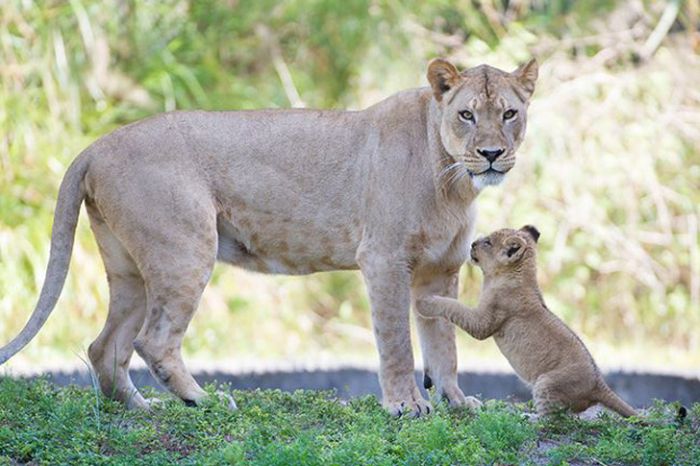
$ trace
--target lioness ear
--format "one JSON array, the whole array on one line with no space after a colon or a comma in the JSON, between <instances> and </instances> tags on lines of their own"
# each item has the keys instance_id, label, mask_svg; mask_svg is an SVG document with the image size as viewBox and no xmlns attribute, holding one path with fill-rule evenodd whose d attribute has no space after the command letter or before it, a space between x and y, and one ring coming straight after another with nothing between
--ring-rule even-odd
<instances>
[{"instance_id":1,"label":"lioness ear","mask_svg":"<svg viewBox=\"0 0 700 466\"><path fill-rule=\"evenodd\" d=\"M517 236L512 236L506 240L501 254L503 263L513 263L521 258L525 250L527 245L523 239Z\"/></svg>"},{"instance_id":2,"label":"lioness ear","mask_svg":"<svg viewBox=\"0 0 700 466\"><path fill-rule=\"evenodd\" d=\"M535 243L537 243L540 236L540 232L537 229L537 228L531 225L526 225L521 228L521 231L523 231L527 233L534 239Z\"/></svg>"},{"instance_id":3,"label":"lioness ear","mask_svg":"<svg viewBox=\"0 0 700 466\"><path fill-rule=\"evenodd\" d=\"M526 63L518 67L512 74L527 93L527 99L531 96L534 91L536 82L538 77L538 62L533 58Z\"/></svg>"},{"instance_id":4,"label":"lioness ear","mask_svg":"<svg viewBox=\"0 0 700 466\"><path fill-rule=\"evenodd\" d=\"M437 101L441 101L443 94L445 93L457 85L461 81L461 77L455 66L445 59L437 58L431 61L428 66L427 78L432 88Z\"/></svg>"}]
</instances>

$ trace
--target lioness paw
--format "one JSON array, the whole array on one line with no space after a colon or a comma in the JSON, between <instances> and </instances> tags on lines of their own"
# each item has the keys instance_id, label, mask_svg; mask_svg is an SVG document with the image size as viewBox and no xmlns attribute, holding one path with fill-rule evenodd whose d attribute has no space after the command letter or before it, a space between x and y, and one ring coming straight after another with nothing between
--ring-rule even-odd
<instances>
[{"instance_id":1,"label":"lioness paw","mask_svg":"<svg viewBox=\"0 0 700 466\"><path fill-rule=\"evenodd\" d=\"M216 394L219 400L223 401L227 406L229 410L238 410L237 405L233 397L229 394L222 391L217 391Z\"/></svg>"},{"instance_id":2,"label":"lioness paw","mask_svg":"<svg viewBox=\"0 0 700 466\"><path fill-rule=\"evenodd\" d=\"M156 398L144 398L138 391L134 391L126 400L125 403L128 410L151 410L155 406L163 402L163 400Z\"/></svg>"},{"instance_id":3,"label":"lioness paw","mask_svg":"<svg viewBox=\"0 0 700 466\"><path fill-rule=\"evenodd\" d=\"M430 414L433 410L431 403L421 397L405 401L385 402L384 405L385 409L394 417L401 417L405 415L416 418Z\"/></svg>"},{"instance_id":4,"label":"lioness paw","mask_svg":"<svg viewBox=\"0 0 700 466\"><path fill-rule=\"evenodd\" d=\"M480 400L475 397L471 396L466 396L464 405L466 408L473 409L477 409L482 408L483 404Z\"/></svg>"},{"instance_id":5,"label":"lioness paw","mask_svg":"<svg viewBox=\"0 0 700 466\"><path fill-rule=\"evenodd\" d=\"M238 409L234 399L231 395L221 390L217 390L213 395L208 395L201 398L197 400L183 400L187 406L195 407L204 405L208 403L217 403L222 402L229 409L233 411Z\"/></svg>"},{"instance_id":6,"label":"lioness paw","mask_svg":"<svg viewBox=\"0 0 700 466\"><path fill-rule=\"evenodd\" d=\"M465 396L459 387L448 387L443 390L442 394L447 400L450 407L463 407L469 409L477 409L482 407L483 403L473 396Z\"/></svg>"}]
</instances>

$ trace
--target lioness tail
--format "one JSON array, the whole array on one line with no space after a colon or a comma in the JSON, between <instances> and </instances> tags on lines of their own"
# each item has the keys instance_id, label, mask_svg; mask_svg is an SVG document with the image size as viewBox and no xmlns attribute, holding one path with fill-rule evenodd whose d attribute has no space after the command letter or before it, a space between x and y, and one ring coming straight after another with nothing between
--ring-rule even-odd
<instances>
[{"instance_id":1,"label":"lioness tail","mask_svg":"<svg viewBox=\"0 0 700 466\"><path fill-rule=\"evenodd\" d=\"M29 320L19 334L9 343L0 349L0 364L4 363L29 343L42 327L55 306L63 287L67 275L81 203L86 195L81 184L88 167L88 159L87 154L83 153L74 160L63 179L58 195L51 238L50 254L45 278L38 302Z\"/></svg>"}]
</instances>

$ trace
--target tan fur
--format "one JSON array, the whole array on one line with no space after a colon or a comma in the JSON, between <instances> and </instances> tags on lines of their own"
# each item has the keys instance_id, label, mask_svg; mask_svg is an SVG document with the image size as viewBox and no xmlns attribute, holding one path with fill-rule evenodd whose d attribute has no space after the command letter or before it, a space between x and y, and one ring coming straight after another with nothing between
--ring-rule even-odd
<instances>
[{"instance_id":1,"label":"tan fur","mask_svg":"<svg viewBox=\"0 0 700 466\"><path fill-rule=\"evenodd\" d=\"M380 378L384 405L395 415L411 409L415 415L430 411L430 404L422 398L415 383L409 326L410 302L426 294L456 297L458 268L466 260L475 217L474 200L483 186L497 183L513 165L516 150L524 135L528 99L534 87L536 64L508 73L484 65L459 73L444 60L431 63L428 74L432 87L403 91L363 111L276 110L221 112L183 111L158 115L122 128L96 141L78 158L65 176L57 204L49 265L39 304L19 336L0 350L0 364L21 349L38 332L56 303L66 274L80 205L84 199L111 285L109 312L105 327L88 351L104 393L137 408L149 405L135 389L128 375L128 363L135 348L161 383L187 403L196 403L206 395L186 370L179 351L182 340L216 260L267 273L302 274L328 270L361 268L367 285L380 358ZM417 318L426 371L439 389L455 406L476 403L458 388L453 325L446 322ZM490 165L476 150L480 147L502 147L505 153L492 164L500 173L481 173ZM469 108L477 116L474 124L460 121L457 112ZM502 112L517 109L518 117L505 123Z\"/></svg>"},{"instance_id":2,"label":"tan fur","mask_svg":"<svg viewBox=\"0 0 700 466\"><path fill-rule=\"evenodd\" d=\"M534 402L539 415L546 415L557 409L568 408L575 412L583 411L595 403L600 403L626 417L636 415L636 411L621 399L608 387L592 357L578 336L546 307L539 289L536 276L536 242L539 234L534 227L527 226L518 231L507 229L500 230L472 244L471 257L484 273L484 281L478 309L469 309L453 299L435 296L421 298L416 309L425 317L444 317L480 340L493 336L499 348L521 378L532 386Z\"/></svg>"}]
</instances>

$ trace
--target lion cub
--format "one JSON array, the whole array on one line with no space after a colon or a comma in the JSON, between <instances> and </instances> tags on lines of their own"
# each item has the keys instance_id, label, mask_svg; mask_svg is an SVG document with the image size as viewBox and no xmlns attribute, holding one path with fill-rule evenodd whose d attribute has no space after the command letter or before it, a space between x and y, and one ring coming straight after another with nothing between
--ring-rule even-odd
<instances>
[{"instance_id":1,"label":"lion cub","mask_svg":"<svg viewBox=\"0 0 700 466\"><path fill-rule=\"evenodd\" d=\"M575 412L581 412L597 402L626 417L637 415L636 411L613 392L604 381L600 371L584 344L570 328L546 307L537 283L536 272L536 243L539 237L538 230L530 225L519 230L501 229L473 243L471 247L471 258L484 272L484 280L478 309L469 309L454 300L435 296L428 298L418 306L420 314L426 317L444 317L480 340L493 336L497 345L519 376L532 386L533 398L539 415L547 415L560 408L568 408Z\"/></svg>"}]
</instances>

